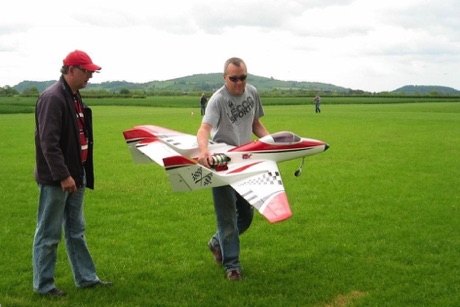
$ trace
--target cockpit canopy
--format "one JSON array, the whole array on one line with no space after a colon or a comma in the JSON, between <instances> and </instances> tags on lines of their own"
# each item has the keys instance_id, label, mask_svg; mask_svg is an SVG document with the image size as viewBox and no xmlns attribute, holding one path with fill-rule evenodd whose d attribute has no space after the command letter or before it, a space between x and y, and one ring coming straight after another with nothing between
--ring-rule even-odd
<instances>
[{"instance_id":1,"label":"cockpit canopy","mask_svg":"<svg viewBox=\"0 0 460 307\"><path fill-rule=\"evenodd\" d=\"M265 136L258 140L268 144L281 144L279 143L286 144L290 144L297 143L301 141L301 138L297 135L291 132L287 131L281 131L283 132L279 132Z\"/></svg>"}]
</instances>

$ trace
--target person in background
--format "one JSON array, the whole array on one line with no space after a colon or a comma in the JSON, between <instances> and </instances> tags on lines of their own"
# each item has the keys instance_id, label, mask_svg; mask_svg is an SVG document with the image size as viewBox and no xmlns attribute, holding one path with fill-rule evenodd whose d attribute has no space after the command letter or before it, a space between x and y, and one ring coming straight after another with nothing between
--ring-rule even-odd
<instances>
[{"instance_id":1,"label":"person in background","mask_svg":"<svg viewBox=\"0 0 460 307\"><path fill-rule=\"evenodd\" d=\"M320 107L321 99L319 95L317 95L317 97L316 95L314 99L315 107L315 113L321 113Z\"/></svg>"},{"instance_id":2,"label":"person in background","mask_svg":"<svg viewBox=\"0 0 460 307\"><path fill-rule=\"evenodd\" d=\"M203 92L200 99L201 109L201 115L204 116L205 114L205 112L207 104L207 99L204 93Z\"/></svg>"},{"instance_id":3,"label":"person in background","mask_svg":"<svg viewBox=\"0 0 460 307\"><path fill-rule=\"evenodd\" d=\"M79 90L87 86L89 79L102 68L93 63L90 57L83 51L76 50L69 53L63 61L60 79L41 94L36 103L35 118L35 142L36 164L34 173L38 186L39 192L37 222L33 244L33 288L35 292L49 296L62 296L67 294L55 286L54 273L56 264L58 244L60 243L62 230L64 230L67 253L76 286L82 288L101 286L112 286L111 282L101 281L97 275L95 265L89 252L84 234L85 230L85 223L83 206L85 189L94 187L92 114L90 109L82 100Z\"/></svg>"},{"instance_id":4,"label":"person in background","mask_svg":"<svg viewBox=\"0 0 460 307\"><path fill-rule=\"evenodd\" d=\"M209 168L212 158L208 148L209 135L213 141L225 143L236 146L252 141L252 133L259 138L270 134L260 120L264 113L256 88L246 83L247 75L247 68L245 62L239 58L230 58L225 62L223 75L225 84L213 94L210 99L200 127L197 133L197 139L199 147L199 163ZM216 187L212 189L217 228L217 232L213 235L208 244L216 262L225 268L227 279L238 281L242 279L242 267L240 263L240 236L249 228L254 214L253 207L230 186Z\"/></svg>"}]
</instances>

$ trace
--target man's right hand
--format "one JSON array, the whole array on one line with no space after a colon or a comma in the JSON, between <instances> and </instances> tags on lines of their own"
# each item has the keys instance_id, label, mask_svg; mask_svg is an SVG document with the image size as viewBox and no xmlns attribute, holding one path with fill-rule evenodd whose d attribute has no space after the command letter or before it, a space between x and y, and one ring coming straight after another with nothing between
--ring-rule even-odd
<instances>
[{"instance_id":1,"label":"man's right hand","mask_svg":"<svg viewBox=\"0 0 460 307\"><path fill-rule=\"evenodd\" d=\"M61 180L61 187L64 192L66 192L73 193L77 191L77 187L75 182L73 178L70 176L65 179Z\"/></svg>"}]
</instances>

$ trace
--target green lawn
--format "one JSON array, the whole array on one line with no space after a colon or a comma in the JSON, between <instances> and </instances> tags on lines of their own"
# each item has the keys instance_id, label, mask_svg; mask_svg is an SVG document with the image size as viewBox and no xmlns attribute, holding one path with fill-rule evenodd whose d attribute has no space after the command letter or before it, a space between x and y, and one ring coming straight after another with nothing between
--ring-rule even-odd
<instances>
[{"instance_id":1,"label":"green lawn","mask_svg":"<svg viewBox=\"0 0 460 307\"><path fill-rule=\"evenodd\" d=\"M190 306L456 306L460 303L460 103L413 103L376 105L323 105L321 114L314 114L314 106L266 106L263 121L270 131L290 130L302 136L326 140L332 147L326 152L307 159L302 176L298 178L293 175L301 161L284 161L280 166L293 215L289 220L271 225L257 214L250 230L242 236L241 259L245 281L238 283L225 280L224 271L215 264L206 244L215 229L213 207L209 190L183 193L172 193L164 170L155 164L134 164L122 136L122 131L136 125L153 124L193 134L197 131L201 119L198 108L166 108L93 106L95 135L96 190L88 191L85 206L88 244L96 262L100 278L115 282L113 288L84 290L74 288L63 241L60 245L56 276L57 286L69 293L62 299L43 298L33 293L31 256L38 192L32 175L34 163L33 114L0 115L1 154L0 201L0 301L1 306Z\"/></svg>"}]
</instances>

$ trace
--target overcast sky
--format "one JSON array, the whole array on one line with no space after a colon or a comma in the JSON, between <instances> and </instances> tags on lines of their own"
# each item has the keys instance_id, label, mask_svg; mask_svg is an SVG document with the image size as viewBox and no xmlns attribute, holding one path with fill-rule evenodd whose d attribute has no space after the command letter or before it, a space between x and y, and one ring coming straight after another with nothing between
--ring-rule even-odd
<instances>
[{"instance_id":1,"label":"overcast sky","mask_svg":"<svg viewBox=\"0 0 460 307\"><path fill-rule=\"evenodd\" d=\"M2 6L0 21L0 86L13 86L24 80L42 81L58 79L63 58L72 50L79 49L87 52L96 64L102 66L102 72L94 76L91 82L117 81L144 82L171 79L195 74L222 72L225 59L234 56L242 57L247 64L249 73L276 79L328 83L349 88L375 92L390 91L405 85L440 85L460 89L460 5L458 0L234 0L174 0L160 1L138 0L85 0L73 1L51 0L5 0Z\"/></svg>"}]
</instances>

